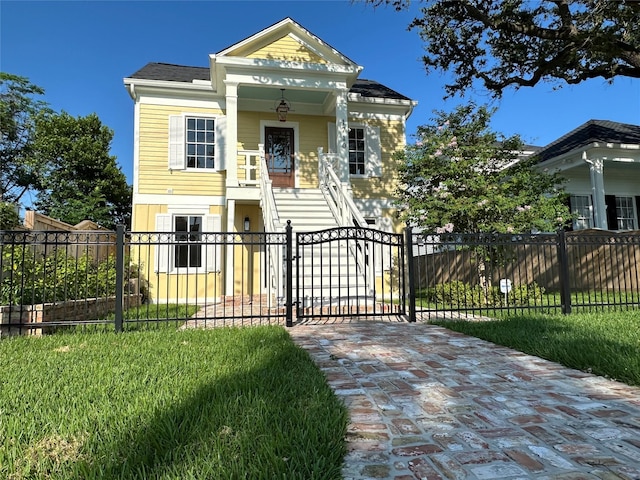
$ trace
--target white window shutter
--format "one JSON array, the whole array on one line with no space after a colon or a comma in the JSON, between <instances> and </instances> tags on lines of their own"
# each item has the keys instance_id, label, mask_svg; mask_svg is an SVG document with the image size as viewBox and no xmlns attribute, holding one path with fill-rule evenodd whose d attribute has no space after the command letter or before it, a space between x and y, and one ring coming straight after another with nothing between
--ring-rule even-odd
<instances>
[{"instance_id":1,"label":"white window shutter","mask_svg":"<svg viewBox=\"0 0 640 480\"><path fill-rule=\"evenodd\" d=\"M380 133L380 127L366 126L365 130L366 138L366 172L369 177L381 177L382 173L382 169Z\"/></svg>"},{"instance_id":2,"label":"white window shutter","mask_svg":"<svg viewBox=\"0 0 640 480\"><path fill-rule=\"evenodd\" d=\"M163 232L170 232L173 230L172 225L172 217L168 214L156 214L156 232L158 232L158 242L156 246L155 259L155 273L166 273L169 271L170 255L170 247L169 243L171 240L171 235L166 233L160 233Z\"/></svg>"},{"instance_id":3,"label":"white window shutter","mask_svg":"<svg viewBox=\"0 0 640 480\"><path fill-rule=\"evenodd\" d=\"M181 115L173 115L169 117L169 161L168 168L172 170L182 170L186 168L185 153L185 118Z\"/></svg>"},{"instance_id":4,"label":"white window shutter","mask_svg":"<svg viewBox=\"0 0 640 480\"><path fill-rule=\"evenodd\" d=\"M226 136L227 120L226 116L218 116L215 121L215 170L226 170Z\"/></svg>"},{"instance_id":5,"label":"white window shutter","mask_svg":"<svg viewBox=\"0 0 640 480\"><path fill-rule=\"evenodd\" d=\"M204 236L206 243L206 249L205 253L206 263L206 272L221 272L221 245L217 242L218 235L213 235L221 232L221 215L205 215L204 220Z\"/></svg>"},{"instance_id":6,"label":"white window shutter","mask_svg":"<svg viewBox=\"0 0 640 480\"><path fill-rule=\"evenodd\" d=\"M337 137L336 124L329 122L328 125L328 149L327 153L337 153Z\"/></svg>"}]
</instances>

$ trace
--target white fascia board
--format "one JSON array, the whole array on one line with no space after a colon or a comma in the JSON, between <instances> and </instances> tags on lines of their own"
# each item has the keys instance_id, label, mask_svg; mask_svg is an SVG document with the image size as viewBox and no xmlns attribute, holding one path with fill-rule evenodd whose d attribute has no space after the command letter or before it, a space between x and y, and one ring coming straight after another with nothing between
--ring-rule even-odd
<instances>
[{"instance_id":1,"label":"white fascia board","mask_svg":"<svg viewBox=\"0 0 640 480\"><path fill-rule=\"evenodd\" d=\"M348 101L355 103L371 104L382 105L395 105L402 106L406 108L413 108L417 106L418 102L414 100L394 99L390 98L370 97L365 97L358 93L348 93Z\"/></svg>"},{"instance_id":2,"label":"white fascia board","mask_svg":"<svg viewBox=\"0 0 640 480\"><path fill-rule=\"evenodd\" d=\"M640 145L632 144L628 144L597 142L593 142L584 146L576 148L557 157L550 158L536 165L541 168L556 168L562 171L584 164L583 155L586 151L587 158L599 158L603 160L633 163L640 162Z\"/></svg>"},{"instance_id":3,"label":"white fascia board","mask_svg":"<svg viewBox=\"0 0 640 480\"><path fill-rule=\"evenodd\" d=\"M204 93L210 94L215 92L209 82L205 84L201 83L169 81L163 80L155 80L124 78L124 84L131 89L132 86L135 91L156 89L164 92L171 91L186 91Z\"/></svg>"},{"instance_id":4,"label":"white fascia board","mask_svg":"<svg viewBox=\"0 0 640 480\"><path fill-rule=\"evenodd\" d=\"M396 120L405 120L411 113L412 109L409 109L406 104L386 104L382 103L378 104L361 104L349 102L349 115L359 118L384 118Z\"/></svg>"}]
</instances>

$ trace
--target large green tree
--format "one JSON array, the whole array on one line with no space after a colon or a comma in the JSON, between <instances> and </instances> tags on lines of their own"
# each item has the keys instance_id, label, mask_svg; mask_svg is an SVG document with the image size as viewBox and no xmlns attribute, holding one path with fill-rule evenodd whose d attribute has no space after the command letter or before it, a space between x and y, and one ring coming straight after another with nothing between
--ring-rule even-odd
<instances>
[{"instance_id":1,"label":"large green tree","mask_svg":"<svg viewBox=\"0 0 640 480\"><path fill-rule=\"evenodd\" d=\"M46 167L42 173L36 207L41 212L71 224L75 224L85 219L94 221L108 228L114 228L118 223L129 225L131 202L131 189L116 162L116 157L109 154L113 131L103 125L96 114L74 117L65 112L39 118L36 125L36 132L33 147L36 156Z\"/></svg>"},{"instance_id":2,"label":"large green tree","mask_svg":"<svg viewBox=\"0 0 640 480\"><path fill-rule=\"evenodd\" d=\"M29 82L27 78L0 72L0 202L18 203L26 192L37 187L42 164L33 154L33 142L35 134L36 117L50 114L49 106L39 96L45 94L43 89Z\"/></svg>"},{"instance_id":3,"label":"large green tree","mask_svg":"<svg viewBox=\"0 0 640 480\"><path fill-rule=\"evenodd\" d=\"M541 171L534 166L535 158L518 159L518 153L523 150L523 143L518 135L507 138L489 128L492 111L485 106L470 104L457 107L452 113L436 112L431 123L418 128L418 141L399 153L404 163L400 169L400 187L397 192L403 221L431 232L494 233L528 232L532 230L554 231L569 220L569 213L562 187L562 178L553 172Z\"/></svg>"},{"instance_id":4,"label":"large green tree","mask_svg":"<svg viewBox=\"0 0 640 480\"><path fill-rule=\"evenodd\" d=\"M493 96L500 97L506 87L534 86L541 81L550 81L558 85L579 83L588 79L600 77L609 81L621 75L640 79L640 2L633 0L424 0L419 14L408 27L417 30L425 44L425 54L423 58L427 71L440 70L453 73L454 81L445 87L449 96L462 93L473 86L475 80L480 80ZM374 5L390 4L398 10L408 8L411 0L363 0Z\"/></svg>"},{"instance_id":5,"label":"large green tree","mask_svg":"<svg viewBox=\"0 0 640 480\"><path fill-rule=\"evenodd\" d=\"M443 235L454 234L478 234L468 247L475 252L478 279L486 302L490 298L492 274L490 268L506 262L511 254L506 248L494 246L486 234L525 233L533 230L553 231L567 223L570 217L561 186L562 180L556 173L541 171L534 166L535 159L518 159L524 144L518 136L506 138L490 129L489 124L492 111L471 104L459 107L451 113L436 112L432 124L419 127L418 132L419 141L399 153L404 163L400 170L399 205L402 219L410 225L421 227L425 232Z\"/></svg>"}]
</instances>

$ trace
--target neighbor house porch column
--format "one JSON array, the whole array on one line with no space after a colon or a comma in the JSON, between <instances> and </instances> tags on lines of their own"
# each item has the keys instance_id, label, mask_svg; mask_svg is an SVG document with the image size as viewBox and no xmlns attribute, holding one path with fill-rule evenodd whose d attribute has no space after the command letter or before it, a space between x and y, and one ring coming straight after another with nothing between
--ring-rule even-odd
<instances>
[{"instance_id":1,"label":"neighbor house porch column","mask_svg":"<svg viewBox=\"0 0 640 480\"><path fill-rule=\"evenodd\" d=\"M341 88L336 91L336 150L339 160L339 171L337 173L342 182L349 182L349 159L348 136L349 133L348 118L347 88Z\"/></svg>"},{"instance_id":2,"label":"neighbor house porch column","mask_svg":"<svg viewBox=\"0 0 640 480\"><path fill-rule=\"evenodd\" d=\"M225 80L226 90L226 126L225 145L226 183L227 187L236 187L239 185L238 180L237 154L238 96L238 82L234 82Z\"/></svg>"},{"instance_id":3,"label":"neighbor house porch column","mask_svg":"<svg viewBox=\"0 0 640 480\"><path fill-rule=\"evenodd\" d=\"M589 166L590 174L590 179L594 212L594 226L597 228L608 229L605 197L605 193L603 171L603 161L601 158L591 159L588 158L586 152L584 152L582 158Z\"/></svg>"}]
</instances>

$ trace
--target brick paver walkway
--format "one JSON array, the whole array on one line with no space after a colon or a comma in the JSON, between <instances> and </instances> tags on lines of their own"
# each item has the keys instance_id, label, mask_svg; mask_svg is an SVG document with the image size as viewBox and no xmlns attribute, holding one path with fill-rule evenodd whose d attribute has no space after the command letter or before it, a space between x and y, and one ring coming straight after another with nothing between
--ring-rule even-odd
<instances>
[{"instance_id":1,"label":"brick paver walkway","mask_svg":"<svg viewBox=\"0 0 640 480\"><path fill-rule=\"evenodd\" d=\"M305 348L326 375L330 385L350 409L351 421L348 431L348 450L343 473L346 480L383 478L397 480L428 479L514 479L527 478L568 480L587 479L640 479L640 389L564 367L554 363L428 324L363 322L322 325L299 325L289 330L296 343Z\"/></svg>"}]
</instances>

